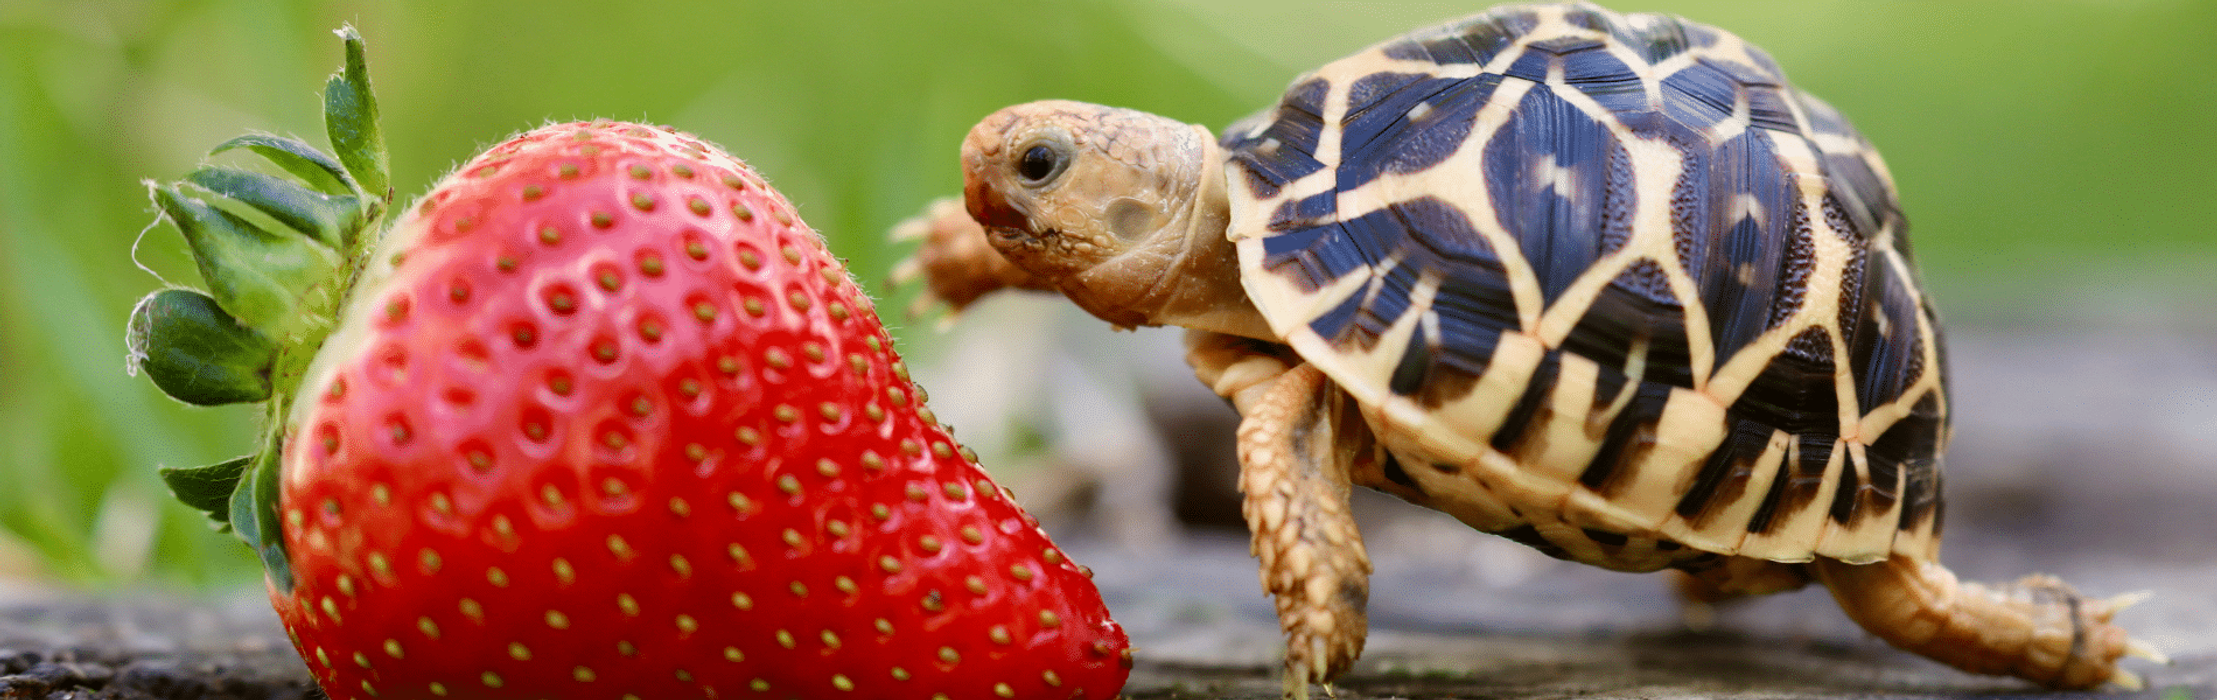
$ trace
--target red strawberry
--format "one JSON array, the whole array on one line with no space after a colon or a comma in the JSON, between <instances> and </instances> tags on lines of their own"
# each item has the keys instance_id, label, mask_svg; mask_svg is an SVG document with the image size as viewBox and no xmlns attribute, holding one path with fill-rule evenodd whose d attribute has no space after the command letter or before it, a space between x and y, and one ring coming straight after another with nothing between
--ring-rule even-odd
<instances>
[{"instance_id":1,"label":"red strawberry","mask_svg":"<svg viewBox=\"0 0 2217 700\"><path fill-rule=\"evenodd\" d=\"M264 556L274 605L317 679L334 698L638 698L717 697L1110 698L1130 666L1125 639L1088 579L935 422L863 294L787 202L742 163L703 141L663 128L616 122L552 125L509 140L462 166L378 239L286 221L284 200L331 200L329 220L374 222L383 175L357 39L349 34L349 71L334 79L331 123L345 168L295 142L255 148L314 185L319 171L345 190L288 183L157 188L157 199L187 234L215 295L171 289L148 298L133 319L134 349L159 386L199 403L271 398L270 450L216 466L165 473L187 500L221 514ZM213 201L228 198L299 231L262 230Z\"/></svg>"}]
</instances>

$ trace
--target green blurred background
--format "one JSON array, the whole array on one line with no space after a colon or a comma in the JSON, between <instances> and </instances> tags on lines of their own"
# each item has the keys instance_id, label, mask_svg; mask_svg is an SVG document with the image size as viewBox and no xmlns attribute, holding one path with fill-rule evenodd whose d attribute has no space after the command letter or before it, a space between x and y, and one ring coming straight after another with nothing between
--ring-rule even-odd
<instances>
[{"instance_id":1,"label":"green blurred background","mask_svg":"<svg viewBox=\"0 0 2217 700\"><path fill-rule=\"evenodd\" d=\"M252 2L240 0L0 0L0 577L92 586L221 584L251 580L251 557L163 493L154 466L203 464L243 452L252 429L247 409L187 409L123 372L122 324L132 302L161 283L132 263L132 244L153 218L141 179L181 177L217 142L252 129L323 141L318 90L340 57L331 29L351 21L366 35L399 192L417 192L481 147L545 121L603 117L668 123L718 142L758 167L883 297L899 296L878 282L901 252L879 243L889 225L959 187L955 149L971 122L1001 105L1053 96L1123 104L1218 127L1268 103L1294 74L1406 29L1475 11L1481 4L1280 0L781 2ZM1798 84L1832 101L1882 147L1903 190L1922 262L1954 323L2035 324L2057 297L2125 289L2102 303L2166 305L2206 320L2217 281L2217 3L2210 0L1625 0L1615 9L1670 12L1729 29L1772 51ZM173 228L148 230L137 258L175 283L197 284ZM933 352L928 325L893 322L911 356Z\"/></svg>"}]
</instances>

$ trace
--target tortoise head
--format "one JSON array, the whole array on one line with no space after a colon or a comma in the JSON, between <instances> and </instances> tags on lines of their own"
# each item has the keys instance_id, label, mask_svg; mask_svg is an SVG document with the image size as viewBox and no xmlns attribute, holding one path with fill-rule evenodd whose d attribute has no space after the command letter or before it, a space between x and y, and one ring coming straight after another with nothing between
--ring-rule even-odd
<instances>
[{"instance_id":1,"label":"tortoise head","mask_svg":"<svg viewBox=\"0 0 2217 700\"><path fill-rule=\"evenodd\" d=\"M1225 235L1228 210L1221 171L1223 155L1206 128L1132 110L1065 101L1043 101L1009 107L987 117L970 132L963 146L966 209L984 228L993 247L1016 266L1056 286L1081 307L1119 326L1178 325L1269 337L1239 285L1237 256Z\"/></svg>"}]
</instances>

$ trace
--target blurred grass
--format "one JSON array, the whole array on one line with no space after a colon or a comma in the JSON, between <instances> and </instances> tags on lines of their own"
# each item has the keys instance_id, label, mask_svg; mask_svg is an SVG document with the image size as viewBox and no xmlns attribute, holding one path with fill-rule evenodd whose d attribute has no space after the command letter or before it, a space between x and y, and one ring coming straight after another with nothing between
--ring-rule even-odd
<instances>
[{"instance_id":1,"label":"blurred grass","mask_svg":"<svg viewBox=\"0 0 2217 700\"><path fill-rule=\"evenodd\" d=\"M317 90L339 58L331 28L352 21L367 35L399 192L419 192L457 162L509 133L549 121L601 117L665 122L721 143L763 171L873 284L902 252L879 243L887 226L959 186L954 151L971 122L1000 105L1050 96L1122 104L1217 127L1268 103L1294 74L1408 28L1477 10L1482 4L1239 0L800 2L684 2L611 10L606 2L0 1L0 577L29 574L80 585L237 582L253 575L249 556L168 499L152 475L154 466L201 464L243 451L251 429L244 409L185 409L123 371L121 328L131 302L160 283L131 264L131 243L152 218L140 178L177 178L195 165L209 146L251 129L322 139ZM2055 294L2055 279L2121 280L2176 298L2210 299L2217 238L2217 4L2206 0L1806 0L1633 0L1616 9L1666 11L1728 28L1769 49L1800 85L1835 103L1883 148L1906 199L1923 265L1953 316L2005 312L2027 294ZM197 283L172 228L150 230L138 258L176 283ZM892 319L908 353L928 352L931 338Z\"/></svg>"}]
</instances>

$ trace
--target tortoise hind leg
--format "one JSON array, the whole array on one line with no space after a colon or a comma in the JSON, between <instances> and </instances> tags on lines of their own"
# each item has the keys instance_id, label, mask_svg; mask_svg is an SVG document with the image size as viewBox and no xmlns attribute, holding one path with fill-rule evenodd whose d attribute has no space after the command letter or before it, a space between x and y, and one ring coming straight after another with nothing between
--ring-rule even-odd
<instances>
[{"instance_id":1,"label":"tortoise hind leg","mask_svg":"<svg viewBox=\"0 0 2217 700\"><path fill-rule=\"evenodd\" d=\"M2086 689L2108 682L2135 686L2137 677L2116 667L2117 658L2127 653L2160 658L2109 621L2115 612L2130 602L2085 598L2057 578L2036 574L1999 587L1961 582L1939 563L1896 556L1881 562L1859 566L1821 558L1809 566L1853 620L1888 643L1971 672L2017 676L2055 689Z\"/></svg>"},{"instance_id":2,"label":"tortoise hind leg","mask_svg":"<svg viewBox=\"0 0 2217 700\"><path fill-rule=\"evenodd\" d=\"M1189 360L1202 380L1231 401L1243 417L1237 437L1244 516L1251 530L1251 553L1259 559L1261 586L1274 597L1286 644L1286 697L1306 698L1310 683L1326 683L1348 669L1361 653L1367 632L1366 604L1371 567L1350 508L1351 471L1359 460L1375 458L1376 445L1343 394L1317 369L1259 343L1227 335L1196 331L1189 334Z\"/></svg>"}]
</instances>

